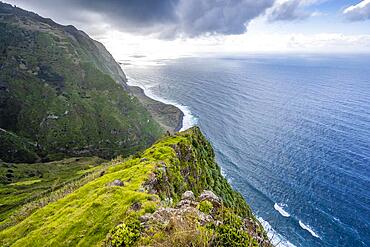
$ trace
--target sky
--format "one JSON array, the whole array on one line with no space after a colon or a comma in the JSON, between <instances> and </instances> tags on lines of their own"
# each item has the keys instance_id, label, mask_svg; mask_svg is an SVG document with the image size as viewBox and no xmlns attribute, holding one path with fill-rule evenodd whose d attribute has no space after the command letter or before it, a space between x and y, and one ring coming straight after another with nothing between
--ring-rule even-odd
<instances>
[{"instance_id":1,"label":"sky","mask_svg":"<svg viewBox=\"0 0 370 247\"><path fill-rule=\"evenodd\" d=\"M370 53L370 0L94 0L4 0L6 2L37 13L44 17L48 17L61 24L71 24L84 31L93 38L103 43L117 60L123 61L129 58L169 58L199 54L285 53Z\"/></svg>"}]
</instances>

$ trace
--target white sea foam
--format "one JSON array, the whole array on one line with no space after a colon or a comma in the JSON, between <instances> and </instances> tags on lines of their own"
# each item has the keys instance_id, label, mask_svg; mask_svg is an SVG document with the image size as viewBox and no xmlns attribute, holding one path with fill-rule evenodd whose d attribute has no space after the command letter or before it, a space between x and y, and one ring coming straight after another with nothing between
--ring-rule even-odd
<instances>
[{"instance_id":1,"label":"white sea foam","mask_svg":"<svg viewBox=\"0 0 370 247\"><path fill-rule=\"evenodd\" d=\"M277 210L282 216L286 217L290 217L290 214L286 211L285 211L283 207L287 205L279 203L275 203L274 206L275 210Z\"/></svg>"},{"instance_id":2,"label":"white sea foam","mask_svg":"<svg viewBox=\"0 0 370 247\"><path fill-rule=\"evenodd\" d=\"M259 222L261 223L267 233L268 238L269 238L274 246L279 247L294 247L296 246L287 240L281 235L275 231L269 223L262 218L260 217L258 217Z\"/></svg>"},{"instance_id":3,"label":"white sea foam","mask_svg":"<svg viewBox=\"0 0 370 247\"><path fill-rule=\"evenodd\" d=\"M301 227L302 228L305 230L306 230L313 236L317 238L320 238L319 235L318 235L311 229L309 225L304 224L301 220L299 220L299 224Z\"/></svg>"},{"instance_id":4,"label":"white sea foam","mask_svg":"<svg viewBox=\"0 0 370 247\"><path fill-rule=\"evenodd\" d=\"M192 127L197 124L198 119L191 112L188 106L182 105L172 101L159 97L153 93L150 89L152 87L145 85L143 85L135 81L134 79L128 77L127 76L128 80L127 84L131 86L135 86L139 87L144 90L145 95L148 96L148 97L166 104L174 105L182 111L184 115L182 124L182 128L179 130L182 131L188 129Z\"/></svg>"}]
</instances>

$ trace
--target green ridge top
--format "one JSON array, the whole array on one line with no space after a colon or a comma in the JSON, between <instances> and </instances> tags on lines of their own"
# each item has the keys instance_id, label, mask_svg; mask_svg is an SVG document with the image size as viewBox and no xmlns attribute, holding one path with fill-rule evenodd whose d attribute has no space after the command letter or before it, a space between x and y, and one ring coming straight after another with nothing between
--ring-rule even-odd
<instances>
[{"instance_id":1,"label":"green ridge top","mask_svg":"<svg viewBox=\"0 0 370 247\"><path fill-rule=\"evenodd\" d=\"M174 242L188 240L188 234L177 235L181 230L175 227L171 228L167 225L151 223L146 229L142 228L143 223L138 223L143 215L149 215L159 210L171 210L180 202L182 194L186 191L192 191L197 198L205 190L213 191L222 201L222 206L215 210L209 202L201 203L190 211L197 214L191 216L187 215L188 210L179 211L184 220L193 217L185 226L192 230L190 235L195 236L194 241L195 246L201 243L222 243L226 246L234 241L246 244L258 245L258 241L266 241L264 245L269 246L261 226L254 217L249 207L241 195L233 190L221 174L220 169L215 162L213 149L197 127L184 131L173 136L165 137L146 150L123 161L112 161L108 167L99 176L58 200L35 210L30 216L5 228L0 234L1 246L96 246L100 245L127 246L141 245L150 246L171 246L166 244L173 243L173 236L181 237ZM202 224L198 215L209 214L212 220L207 224ZM216 220L222 222L222 227L215 224Z\"/></svg>"}]
</instances>

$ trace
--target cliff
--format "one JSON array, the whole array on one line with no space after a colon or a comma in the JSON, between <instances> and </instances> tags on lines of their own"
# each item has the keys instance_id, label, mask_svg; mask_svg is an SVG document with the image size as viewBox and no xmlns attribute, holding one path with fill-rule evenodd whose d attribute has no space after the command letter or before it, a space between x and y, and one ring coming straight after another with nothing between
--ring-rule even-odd
<instances>
[{"instance_id":1,"label":"cliff","mask_svg":"<svg viewBox=\"0 0 370 247\"><path fill-rule=\"evenodd\" d=\"M26 204L1 224L0 240L1 246L100 246L209 246L270 246L261 226L240 194L234 191L222 175L215 161L213 149L196 126L184 132L163 138L145 151L121 161L115 160L106 165L96 167L83 183L66 184L58 190L46 195L35 202Z\"/></svg>"},{"instance_id":2,"label":"cliff","mask_svg":"<svg viewBox=\"0 0 370 247\"><path fill-rule=\"evenodd\" d=\"M63 26L35 14L0 2L0 222L0 246L7 246L267 246L271 245L262 227L241 195L232 189L216 164L213 149L197 126L180 133L170 133L181 128L182 113L176 107L160 103L145 96L139 88L129 87L124 73L103 45L91 39L84 33L71 26ZM119 156L111 161L105 160Z\"/></svg>"},{"instance_id":3,"label":"cliff","mask_svg":"<svg viewBox=\"0 0 370 247\"><path fill-rule=\"evenodd\" d=\"M102 44L89 38L85 33L71 26L63 26L40 16L0 2L0 114L1 142L0 159L10 162L31 162L53 160L69 156L84 156L97 155L104 158L111 158L121 154L128 155L148 147L167 130L174 132L182 121L181 111L175 107L151 100L140 92L136 98L137 90L132 90L127 86L125 74Z\"/></svg>"}]
</instances>

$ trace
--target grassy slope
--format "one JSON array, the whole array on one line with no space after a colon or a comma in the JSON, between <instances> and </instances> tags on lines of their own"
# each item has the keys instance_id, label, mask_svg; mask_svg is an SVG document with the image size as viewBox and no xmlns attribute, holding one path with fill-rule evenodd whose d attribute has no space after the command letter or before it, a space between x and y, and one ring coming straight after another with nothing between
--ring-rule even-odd
<instances>
[{"instance_id":1,"label":"grassy slope","mask_svg":"<svg viewBox=\"0 0 370 247\"><path fill-rule=\"evenodd\" d=\"M6 135L7 143L16 145L8 145L2 150L0 159L11 162L15 153L18 161L35 162L40 158L57 159L66 156L86 156L97 155L101 157L108 158L121 154L130 154L150 146L164 131L138 100L130 94L108 74L111 69L104 63L106 54L101 54L102 47L85 34L70 26L65 27L31 13L0 3L0 127L13 135ZM35 150L27 148L19 150L22 146L18 143L25 138L34 146ZM4 135L0 135L3 140Z\"/></svg>"},{"instance_id":2,"label":"grassy slope","mask_svg":"<svg viewBox=\"0 0 370 247\"><path fill-rule=\"evenodd\" d=\"M100 168L103 160L95 157L72 158L61 161L46 163L22 164L8 164L6 163L0 164L0 222L4 221L12 213L18 209L23 205L29 202L47 194L65 184L80 178L93 171Z\"/></svg>"},{"instance_id":3,"label":"grassy slope","mask_svg":"<svg viewBox=\"0 0 370 247\"><path fill-rule=\"evenodd\" d=\"M164 199L170 197L176 202L185 190L192 190L197 194L204 189L211 189L222 197L227 206L231 207L240 215L253 217L248 206L240 194L234 191L222 176L218 167L214 160L213 150L198 128L194 128L180 133L173 137L166 137L142 153L134 156L124 162L111 166L104 175L83 186L71 194L38 210L23 221L0 232L1 246L22 246L26 245L37 246L65 246L69 245L90 246L100 245L110 230L129 217L137 217L147 212L152 212L159 204L159 198ZM156 195L150 194L143 189L142 185L146 180L154 174L159 178L155 186L158 191ZM126 184L122 187L109 185L108 184L118 178ZM139 211L129 210L134 202L139 202L143 205ZM167 167L165 172L163 166Z\"/></svg>"}]
</instances>

